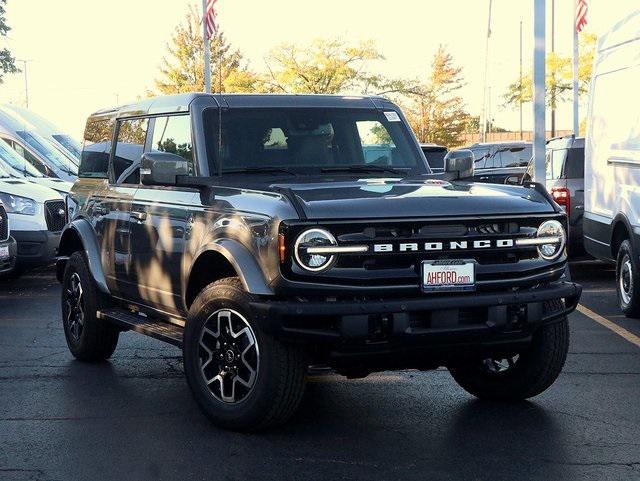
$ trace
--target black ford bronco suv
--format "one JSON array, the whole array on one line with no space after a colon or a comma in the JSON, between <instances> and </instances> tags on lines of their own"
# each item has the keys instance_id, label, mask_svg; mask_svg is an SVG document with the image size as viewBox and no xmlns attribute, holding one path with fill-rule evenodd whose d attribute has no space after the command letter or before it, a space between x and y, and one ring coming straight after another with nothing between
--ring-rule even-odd
<instances>
[{"instance_id":1,"label":"black ford bronco suv","mask_svg":"<svg viewBox=\"0 0 640 481\"><path fill-rule=\"evenodd\" d=\"M98 362L112 356L122 330L133 330L182 347L187 381L202 410L217 425L238 430L255 430L283 422L296 410L302 396L308 365L324 365L349 378L363 377L374 371L412 368L426 370L446 366L460 386L477 397L495 400L521 400L539 394L552 384L563 367L569 344L567 316L577 305L581 290L566 274L566 217L542 187L476 184L463 180L473 175L473 155L467 150L448 154L444 173L433 175L399 107L381 97L192 94L158 98L116 109L97 112L87 122L79 177L70 195L74 213L61 237L58 277L62 284L62 312L66 340L75 358Z\"/></svg>"}]
</instances>

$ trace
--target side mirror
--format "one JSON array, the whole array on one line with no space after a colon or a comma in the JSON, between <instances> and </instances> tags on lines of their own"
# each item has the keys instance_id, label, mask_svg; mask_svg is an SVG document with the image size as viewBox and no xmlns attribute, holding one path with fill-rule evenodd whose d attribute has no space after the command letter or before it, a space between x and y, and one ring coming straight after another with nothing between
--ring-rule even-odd
<instances>
[{"instance_id":1,"label":"side mirror","mask_svg":"<svg viewBox=\"0 0 640 481\"><path fill-rule=\"evenodd\" d=\"M516 175L514 175L506 177L504 183L510 185L520 185L522 182L520 177Z\"/></svg>"},{"instance_id":2,"label":"side mirror","mask_svg":"<svg viewBox=\"0 0 640 481\"><path fill-rule=\"evenodd\" d=\"M451 151L444 157L444 168L445 172L454 174L454 179L469 178L474 176L474 156L472 150L463 149Z\"/></svg>"},{"instance_id":3,"label":"side mirror","mask_svg":"<svg viewBox=\"0 0 640 481\"><path fill-rule=\"evenodd\" d=\"M140 169L140 179L142 184L147 185L164 185L171 186L176 185L178 176L189 175L189 169L188 163L184 158L172 153L162 152L147 152L142 155Z\"/></svg>"}]
</instances>

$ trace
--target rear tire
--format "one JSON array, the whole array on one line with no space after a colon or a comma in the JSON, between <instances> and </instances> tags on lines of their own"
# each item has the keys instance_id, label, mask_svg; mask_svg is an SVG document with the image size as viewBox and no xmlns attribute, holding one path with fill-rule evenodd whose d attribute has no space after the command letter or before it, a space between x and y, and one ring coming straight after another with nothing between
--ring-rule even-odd
<instances>
[{"instance_id":1,"label":"rear tire","mask_svg":"<svg viewBox=\"0 0 640 481\"><path fill-rule=\"evenodd\" d=\"M64 273L62 287L62 315L65 337L70 351L79 360L89 362L98 362L110 358L117 345L119 337L119 330L114 326L97 318L96 314L102 305L102 296L96 287L83 254L79 252L74 252L67 262Z\"/></svg>"},{"instance_id":2,"label":"rear tire","mask_svg":"<svg viewBox=\"0 0 640 481\"><path fill-rule=\"evenodd\" d=\"M207 417L219 427L240 431L254 431L282 424L292 416L301 401L304 390L307 366L306 358L299 347L285 344L263 332L250 307L252 297L245 292L239 278L225 278L208 285L197 297L190 308L184 335L184 368L188 384L197 402Z\"/></svg>"},{"instance_id":3,"label":"rear tire","mask_svg":"<svg viewBox=\"0 0 640 481\"><path fill-rule=\"evenodd\" d=\"M459 368L451 368L450 372L458 384L469 393L481 399L496 401L519 401L533 397L543 392L553 384L563 368L568 351L569 343L569 328L567 319L564 318L551 324L542 326L534 335L530 346L526 351L508 359L487 359Z\"/></svg>"},{"instance_id":4,"label":"rear tire","mask_svg":"<svg viewBox=\"0 0 640 481\"><path fill-rule=\"evenodd\" d=\"M623 313L628 317L636 318L640 317L640 271L637 258L634 254L631 242L626 238L621 244L617 254L616 271L616 288L619 306Z\"/></svg>"}]
</instances>

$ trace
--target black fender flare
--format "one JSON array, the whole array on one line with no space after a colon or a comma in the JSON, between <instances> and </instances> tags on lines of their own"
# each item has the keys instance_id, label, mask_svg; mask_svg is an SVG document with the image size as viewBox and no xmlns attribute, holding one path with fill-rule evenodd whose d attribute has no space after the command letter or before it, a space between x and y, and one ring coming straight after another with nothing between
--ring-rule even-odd
<instances>
[{"instance_id":1,"label":"black fender flare","mask_svg":"<svg viewBox=\"0 0 640 481\"><path fill-rule=\"evenodd\" d=\"M244 245L234 239L222 238L206 244L200 249L189 267L188 275L183 277L183 287L182 292L186 293L189 279L193 268L201 256L211 251L217 252L226 258L238 275L246 291L251 294L260 295L273 296L274 292L266 281L262 270L255 258Z\"/></svg>"},{"instance_id":2,"label":"black fender flare","mask_svg":"<svg viewBox=\"0 0 640 481\"><path fill-rule=\"evenodd\" d=\"M56 266L57 279L61 282L65 266L68 259L77 249L79 240L86 257L90 272L99 290L105 294L109 294L105 275L102 268L100 250L94 231L90 223L84 217L73 221L66 226L62 232L58 251L59 257Z\"/></svg>"},{"instance_id":3,"label":"black fender flare","mask_svg":"<svg viewBox=\"0 0 640 481\"><path fill-rule=\"evenodd\" d=\"M628 218L624 213L620 212L614 218L611 224L610 239L609 238L611 253L612 257L615 262L616 258L616 253L614 253L614 234L616 229L619 224L623 224L625 227L629 235L629 240L635 253L638 254L638 247L635 234L632 226Z\"/></svg>"}]
</instances>

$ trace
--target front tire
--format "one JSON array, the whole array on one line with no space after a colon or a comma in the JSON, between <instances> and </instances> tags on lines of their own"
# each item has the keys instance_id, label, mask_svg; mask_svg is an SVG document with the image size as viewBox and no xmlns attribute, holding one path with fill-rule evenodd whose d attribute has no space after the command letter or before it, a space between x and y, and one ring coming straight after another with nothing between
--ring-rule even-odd
<instances>
[{"instance_id":1,"label":"front tire","mask_svg":"<svg viewBox=\"0 0 640 481\"><path fill-rule=\"evenodd\" d=\"M98 362L108 359L114 353L119 337L119 330L114 326L102 320L98 319L96 314L101 306L101 296L95 285L84 256L79 252L74 252L67 262L64 273L62 287L62 315L64 332L68 347L72 354L79 360L89 362Z\"/></svg>"},{"instance_id":2,"label":"front tire","mask_svg":"<svg viewBox=\"0 0 640 481\"><path fill-rule=\"evenodd\" d=\"M569 328L567 319L564 318L551 324L542 326L534 335L531 344L527 350L515 356L505 359L487 359L475 362L467 366L449 369L455 380L464 390L481 399L496 401L519 401L533 397L543 392L553 384L559 375L564 365L569 347Z\"/></svg>"},{"instance_id":3,"label":"front tire","mask_svg":"<svg viewBox=\"0 0 640 481\"><path fill-rule=\"evenodd\" d=\"M640 317L640 272L637 259L633 252L632 246L630 240L624 240L621 245L618 251L616 266L616 288L619 306L626 316L636 318Z\"/></svg>"},{"instance_id":4,"label":"front tire","mask_svg":"<svg viewBox=\"0 0 640 481\"><path fill-rule=\"evenodd\" d=\"M190 308L184 335L183 353L185 374L190 388L197 402L208 418L215 424L223 428L241 431L255 431L283 423L295 412L301 400L304 389L307 362L300 348L283 343L263 332L250 307L251 296L245 292L238 278L225 278L209 285L197 297Z\"/></svg>"}]
</instances>

